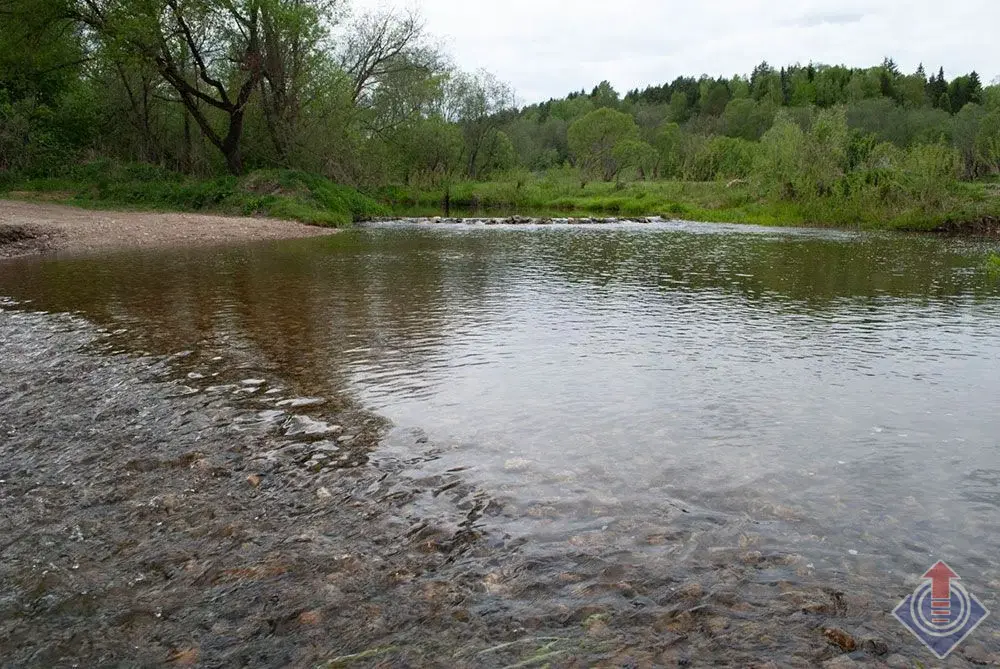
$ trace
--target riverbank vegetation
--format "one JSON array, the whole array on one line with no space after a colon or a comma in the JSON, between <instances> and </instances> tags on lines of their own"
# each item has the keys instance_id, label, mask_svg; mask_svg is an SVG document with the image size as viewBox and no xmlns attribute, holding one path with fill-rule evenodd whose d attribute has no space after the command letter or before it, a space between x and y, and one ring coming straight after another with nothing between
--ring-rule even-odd
<instances>
[{"instance_id":1,"label":"riverbank vegetation","mask_svg":"<svg viewBox=\"0 0 1000 669\"><path fill-rule=\"evenodd\" d=\"M466 72L452 65L414 14L381 11L364 14L327 0L57 0L41 5L30 0L0 0L0 192L55 198L86 204L263 214L332 225L393 212L443 213L447 209L505 212L667 216L724 221L928 229L1000 217L1000 84L986 85L976 71L948 78L944 71L903 73L891 59L869 69L810 64L776 68L762 62L749 75L685 77L620 95L609 82L542 103L519 105L510 86L487 72Z\"/></svg>"},{"instance_id":2,"label":"riverbank vegetation","mask_svg":"<svg viewBox=\"0 0 1000 669\"><path fill-rule=\"evenodd\" d=\"M0 193L23 199L55 201L91 208L117 208L162 211L210 212L248 216L262 216L302 221L310 224L343 227L355 221L389 214L389 209L351 187L339 185L315 174L285 169L260 169L244 175L192 176L141 163L121 164L105 159L59 169L55 175L10 175L6 182L0 177Z\"/></svg>"}]
</instances>

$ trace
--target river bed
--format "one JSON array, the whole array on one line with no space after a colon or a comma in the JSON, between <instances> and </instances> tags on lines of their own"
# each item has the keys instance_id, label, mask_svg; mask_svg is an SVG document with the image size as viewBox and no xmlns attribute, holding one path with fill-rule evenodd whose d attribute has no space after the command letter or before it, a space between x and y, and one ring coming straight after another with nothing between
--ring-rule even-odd
<instances>
[{"instance_id":1,"label":"river bed","mask_svg":"<svg viewBox=\"0 0 1000 669\"><path fill-rule=\"evenodd\" d=\"M380 224L326 238L231 247L17 260L0 264L4 350L2 417L7 449L0 475L6 534L4 628L22 664L124 660L141 647L144 660L275 666L325 661L450 666L592 666L655 666L764 663L805 666L831 662L910 666L933 659L889 614L936 560L946 559L987 607L995 608L998 548L1000 284L984 267L995 241L659 222L592 226ZM988 620L949 662L954 667L1000 659L996 627ZM116 552L125 532L148 538Z\"/></svg>"}]
</instances>

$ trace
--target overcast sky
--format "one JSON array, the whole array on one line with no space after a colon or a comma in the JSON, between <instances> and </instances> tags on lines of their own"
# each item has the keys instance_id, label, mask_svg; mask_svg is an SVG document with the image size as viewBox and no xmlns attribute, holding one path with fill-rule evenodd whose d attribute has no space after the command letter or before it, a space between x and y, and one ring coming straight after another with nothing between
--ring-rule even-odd
<instances>
[{"instance_id":1,"label":"overcast sky","mask_svg":"<svg viewBox=\"0 0 1000 669\"><path fill-rule=\"evenodd\" d=\"M943 64L949 77L976 69L986 84L1000 74L1000 55L995 36L1000 23L999 0L802 0L788 3L769 0L508 0L354 0L356 10L382 6L415 7L425 18L427 26L462 70L486 68L514 86L520 103L538 102L608 80L622 93L632 88L667 82L680 75L727 75L748 73L763 59L775 65L809 61L860 66L875 65L891 55L905 72L912 72L921 61L930 72Z\"/></svg>"}]
</instances>

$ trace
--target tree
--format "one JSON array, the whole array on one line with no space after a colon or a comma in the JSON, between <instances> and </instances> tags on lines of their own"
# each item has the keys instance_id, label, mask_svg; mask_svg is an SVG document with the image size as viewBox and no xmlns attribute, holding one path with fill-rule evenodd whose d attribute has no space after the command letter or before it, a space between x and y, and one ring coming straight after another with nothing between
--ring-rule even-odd
<instances>
[{"instance_id":1,"label":"tree","mask_svg":"<svg viewBox=\"0 0 1000 669\"><path fill-rule=\"evenodd\" d=\"M278 160L285 165L290 163L292 146L299 138L299 124L303 110L315 91L315 86L328 85L328 58L327 27L336 24L339 19L334 0L290 0L273 4L270 11L261 13L261 27L263 50L263 65L259 82L262 114Z\"/></svg>"},{"instance_id":2,"label":"tree","mask_svg":"<svg viewBox=\"0 0 1000 669\"><path fill-rule=\"evenodd\" d=\"M595 87L590 95L591 100L594 104L595 108L607 107L614 108L618 108L620 102L619 95L610 83L606 80Z\"/></svg>"},{"instance_id":3,"label":"tree","mask_svg":"<svg viewBox=\"0 0 1000 669\"><path fill-rule=\"evenodd\" d=\"M489 134L486 141L478 154L475 172L479 178L486 178L511 169L517 164L517 154L513 144L508 135L502 131L498 130Z\"/></svg>"},{"instance_id":4,"label":"tree","mask_svg":"<svg viewBox=\"0 0 1000 669\"><path fill-rule=\"evenodd\" d=\"M951 105L950 101L947 97L948 89L948 84L946 80L943 67L941 67L937 75L932 75L927 84L926 93L927 98L933 106L941 108L950 113L951 111Z\"/></svg>"},{"instance_id":5,"label":"tree","mask_svg":"<svg viewBox=\"0 0 1000 669\"><path fill-rule=\"evenodd\" d=\"M847 101L856 103L864 100L881 97L881 69L874 70L855 70L845 88L845 92Z\"/></svg>"},{"instance_id":6,"label":"tree","mask_svg":"<svg viewBox=\"0 0 1000 669\"><path fill-rule=\"evenodd\" d=\"M802 161L805 154L805 135L799 126L786 114L782 110L776 117L774 124L762 138L757 170L764 189L783 199L794 199L800 195L800 178Z\"/></svg>"},{"instance_id":7,"label":"tree","mask_svg":"<svg viewBox=\"0 0 1000 669\"><path fill-rule=\"evenodd\" d=\"M720 116L726 108L730 98L729 90L725 82L716 81L706 78L701 81L701 90L700 101L702 114L710 116Z\"/></svg>"},{"instance_id":8,"label":"tree","mask_svg":"<svg viewBox=\"0 0 1000 669\"><path fill-rule=\"evenodd\" d=\"M633 138L626 138L616 144L612 152L612 157L618 164L620 170L629 169L635 169L640 179L644 180L648 177L653 175L658 159L658 153L656 149L646 142Z\"/></svg>"},{"instance_id":9,"label":"tree","mask_svg":"<svg viewBox=\"0 0 1000 669\"><path fill-rule=\"evenodd\" d=\"M0 90L6 90L10 102L33 97L39 104L54 105L74 83L87 59L84 46L78 34L56 6L31 0L0 0Z\"/></svg>"},{"instance_id":10,"label":"tree","mask_svg":"<svg viewBox=\"0 0 1000 669\"><path fill-rule=\"evenodd\" d=\"M836 186L850 169L849 160L850 133L848 127L845 108L835 107L819 113L806 138L802 158L800 182L800 191L819 196L832 195Z\"/></svg>"},{"instance_id":11,"label":"tree","mask_svg":"<svg viewBox=\"0 0 1000 669\"><path fill-rule=\"evenodd\" d=\"M370 134L383 137L417 117L432 112L431 102L440 98L447 72L442 57L427 39L423 22L415 12L399 14L383 10L364 14L348 24L343 32L339 58L340 66L351 80L351 100L363 113L359 116Z\"/></svg>"},{"instance_id":12,"label":"tree","mask_svg":"<svg viewBox=\"0 0 1000 669\"><path fill-rule=\"evenodd\" d=\"M54 5L29 0L0 0L0 170L64 163L76 151L86 148L94 133L96 122L96 100L81 77L87 56L81 37Z\"/></svg>"},{"instance_id":13,"label":"tree","mask_svg":"<svg viewBox=\"0 0 1000 669\"><path fill-rule=\"evenodd\" d=\"M984 109L978 105L969 102L954 116L954 144L960 156L963 175L970 180L981 176L984 171L984 166L980 163L977 146L983 121L987 115Z\"/></svg>"},{"instance_id":14,"label":"tree","mask_svg":"<svg viewBox=\"0 0 1000 669\"><path fill-rule=\"evenodd\" d=\"M927 101L927 82L926 77L921 66L917 73L907 76L899 78L896 83L896 89L899 101L903 104L910 107L920 107L925 105Z\"/></svg>"},{"instance_id":15,"label":"tree","mask_svg":"<svg viewBox=\"0 0 1000 669\"><path fill-rule=\"evenodd\" d=\"M982 86L978 75L975 71L968 75L957 77L947 86L947 93L951 106L950 112L956 113L970 103L979 104L982 102Z\"/></svg>"},{"instance_id":16,"label":"tree","mask_svg":"<svg viewBox=\"0 0 1000 669\"><path fill-rule=\"evenodd\" d=\"M1000 78L994 81L994 84L984 89L983 94L983 103L985 107L993 111L1000 111Z\"/></svg>"},{"instance_id":17,"label":"tree","mask_svg":"<svg viewBox=\"0 0 1000 669\"><path fill-rule=\"evenodd\" d=\"M956 178L959 159L953 148L937 144L915 146L909 150L903 163L902 179L908 200L914 201L928 211L936 211L941 207L948 193L949 188Z\"/></svg>"},{"instance_id":18,"label":"tree","mask_svg":"<svg viewBox=\"0 0 1000 669\"><path fill-rule=\"evenodd\" d=\"M730 137L737 137L749 140L758 140L771 126L774 116L774 109L769 102L759 103L749 98L739 98L731 101L727 106L722 116L722 126L724 134Z\"/></svg>"},{"instance_id":19,"label":"tree","mask_svg":"<svg viewBox=\"0 0 1000 669\"><path fill-rule=\"evenodd\" d=\"M816 103L817 94L814 82L815 72L810 76L810 68L804 68L798 67L793 70L789 78L790 94L790 105L795 106L809 106Z\"/></svg>"},{"instance_id":20,"label":"tree","mask_svg":"<svg viewBox=\"0 0 1000 669\"><path fill-rule=\"evenodd\" d=\"M608 183L615 178L622 167L614 152L615 147L624 140L638 138L638 130L634 120L630 115L607 108L601 108L574 122L568 129L568 143L577 165L585 175L597 176Z\"/></svg>"},{"instance_id":21,"label":"tree","mask_svg":"<svg viewBox=\"0 0 1000 669\"><path fill-rule=\"evenodd\" d=\"M478 168L483 164L480 153L496 140L495 135L503 121L502 115L514 107L513 92L511 88L492 74L484 71L473 74L460 73L453 76L446 86L444 106L445 116L449 121L457 123L462 127L465 141L465 151L466 173L471 178L477 178Z\"/></svg>"},{"instance_id":22,"label":"tree","mask_svg":"<svg viewBox=\"0 0 1000 669\"><path fill-rule=\"evenodd\" d=\"M979 131L976 140L976 148L977 162L981 165L984 172L995 174L1000 174L1000 111L993 111L981 119Z\"/></svg>"},{"instance_id":23,"label":"tree","mask_svg":"<svg viewBox=\"0 0 1000 669\"><path fill-rule=\"evenodd\" d=\"M670 112L669 118L674 122L679 123L686 121L689 117L689 100L687 94L681 91L676 91L671 95L669 104Z\"/></svg>"},{"instance_id":24,"label":"tree","mask_svg":"<svg viewBox=\"0 0 1000 669\"><path fill-rule=\"evenodd\" d=\"M846 103L847 99L845 90L852 76L851 70L841 66L822 66L817 68L813 82L816 94L816 104L821 107L828 107L838 104Z\"/></svg>"},{"instance_id":25,"label":"tree","mask_svg":"<svg viewBox=\"0 0 1000 669\"><path fill-rule=\"evenodd\" d=\"M66 0L66 15L79 22L108 50L141 59L155 69L176 94L203 134L222 154L230 173L239 174L243 168L241 145L248 105L263 76L265 64L265 24L281 21L283 4L295 0ZM214 121L213 112L226 119L221 130Z\"/></svg>"},{"instance_id":26,"label":"tree","mask_svg":"<svg viewBox=\"0 0 1000 669\"><path fill-rule=\"evenodd\" d=\"M654 145L659 155L658 176L669 177L679 176L683 161L683 144L682 131L677 123L668 122L663 124L657 131Z\"/></svg>"}]
</instances>

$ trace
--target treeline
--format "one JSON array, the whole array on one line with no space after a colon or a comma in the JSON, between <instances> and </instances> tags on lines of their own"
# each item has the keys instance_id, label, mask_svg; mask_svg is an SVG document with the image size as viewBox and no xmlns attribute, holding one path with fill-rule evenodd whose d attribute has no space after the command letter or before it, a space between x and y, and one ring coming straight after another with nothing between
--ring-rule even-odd
<instances>
[{"instance_id":1,"label":"treeline","mask_svg":"<svg viewBox=\"0 0 1000 669\"><path fill-rule=\"evenodd\" d=\"M585 167L589 160L572 141L572 126L586 117L591 125L600 109L609 109L629 117L612 133L616 139L629 141L615 152L607 147L599 147L601 169L593 173L604 180L617 178L622 170L633 169L639 178L658 177L697 180L746 177L754 171L760 142L779 120L792 121L806 134L828 109L844 117L857 153L875 140L905 151L920 145L944 145L955 150L962 170L955 175L971 179L1000 172L1000 85L984 86L976 72L946 80L943 70L928 78L922 66L912 75L903 75L892 61L888 59L879 66L863 69L821 65L793 66L776 70L764 62L749 75L724 79L679 77L669 84L630 91L622 99L608 81L597 85L589 94L583 91L526 108L503 129L513 140L521 163L530 169L543 170L569 162ZM605 122L615 116L604 113Z\"/></svg>"},{"instance_id":2,"label":"treeline","mask_svg":"<svg viewBox=\"0 0 1000 669\"><path fill-rule=\"evenodd\" d=\"M263 168L292 168L369 190L392 184L435 190L460 181L500 180L521 184L542 172L584 185L654 180L719 181L780 201L851 200L853 209L915 202L926 211L945 211L957 182L1000 174L1000 85L985 85L976 71L948 79L944 71L903 74L891 59L869 69L813 64L775 68L763 62L747 76L684 78L620 95L610 83L518 109L509 86L486 72L467 73L453 66L414 14L387 12L356 14L335 0L0 0L0 170L25 175L52 175L97 158L146 163L191 175L239 174Z\"/></svg>"}]
</instances>

